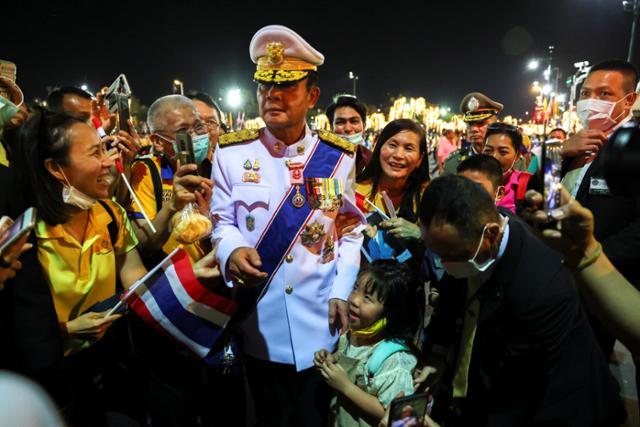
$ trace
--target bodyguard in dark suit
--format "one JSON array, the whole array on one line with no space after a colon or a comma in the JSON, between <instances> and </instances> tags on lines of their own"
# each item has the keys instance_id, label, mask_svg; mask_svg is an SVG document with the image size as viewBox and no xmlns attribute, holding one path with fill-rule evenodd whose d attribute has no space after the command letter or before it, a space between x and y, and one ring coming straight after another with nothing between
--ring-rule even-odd
<instances>
[{"instance_id":1,"label":"bodyguard in dark suit","mask_svg":"<svg viewBox=\"0 0 640 427\"><path fill-rule=\"evenodd\" d=\"M444 362L444 373L438 385L434 416L447 426L618 426L626 417L616 384L598 347L573 284L570 272L562 266L560 255L541 243L517 217L500 215L487 192L479 185L459 176L446 176L434 180L425 192L421 206L421 221L425 228L425 240L430 249L439 255L447 272L439 285L438 306L427 331L427 365L440 356Z\"/></svg>"}]
</instances>

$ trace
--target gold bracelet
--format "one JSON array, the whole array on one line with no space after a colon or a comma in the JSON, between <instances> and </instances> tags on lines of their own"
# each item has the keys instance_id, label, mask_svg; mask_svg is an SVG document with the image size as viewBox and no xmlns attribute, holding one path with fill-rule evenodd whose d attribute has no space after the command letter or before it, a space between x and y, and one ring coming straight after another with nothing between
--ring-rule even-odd
<instances>
[{"instance_id":1,"label":"gold bracelet","mask_svg":"<svg viewBox=\"0 0 640 427\"><path fill-rule=\"evenodd\" d=\"M595 250L590 254L583 257L580 261L576 268L577 271L581 271L593 264L599 257L602 253L603 248L600 242L597 242L597 246Z\"/></svg>"}]
</instances>

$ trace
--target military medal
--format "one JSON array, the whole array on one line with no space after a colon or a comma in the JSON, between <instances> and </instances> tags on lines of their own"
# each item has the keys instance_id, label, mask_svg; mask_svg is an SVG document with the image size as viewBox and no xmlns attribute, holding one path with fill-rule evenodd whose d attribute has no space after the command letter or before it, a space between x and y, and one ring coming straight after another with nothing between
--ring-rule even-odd
<instances>
[{"instance_id":1,"label":"military medal","mask_svg":"<svg viewBox=\"0 0 640 427\"><path fill-rule=\"evenodd\" d=\"M309 199L309 204L312 209L318 209L329 212L339 209L342 204L342 184L340 179L328 178L306 178L306 188Z\"/></svg>"},{"instance_id":2,"label":"military medal","mask_svg":"<svg viewBox=\"0 0 640 427\"><path fill-rule=\"evenodd\" d=\"M310 247L315 245L322 241L323 237L325 236L324 225L318 222L317 220L312 223L304 226L304 230L301 234L301 239L303 246Z\"/></svg>"},{"instance_id":3,"label":"military medal","mask_svg":"<svg viewBox=\"0 0 640 427\"><path fill-rule=\"evenodd\" d=\"M322 253L323 262L327 262L332 260L334 257L334 248L335 246L333 238L330 234L325 240L324 247Z\"/></svg>"},{"instance_id":4,"label":"military medal","mask_svg":"<svg viewBox=\"0 0 640 427\"><path fill-rule=\"evenodd\" d=\"M300 185L304 184L303 172L304 164L299 162L293 162L287 161L286 164L289 169L290 173L290 183L295 186L296 191L291 200L294 207L299 208L303 207L306 201L305 198L300 191Z\"/></svg>"},{"instance_id":5,"label":"military medal","mask_svg":"<svg viewBox=\"0 0 640 427\"><path fill-rule=\"evenodd\" d=\"M305 202L305 197L301 194L300 190L299 185L296 185L296 192L292 198L292 203L296 208L300 208L304 206Z\"/></svg>"},{"instance_id":6,"label":"military medal","mask_svg":"<svg viewBox=\"0 0 640 427\"><path fill-rule=\"evenodd\" d=\"M249 214L247 214L245 218L245 221L246 229L251 232L255 230L255 218L253 215Z\"/></svg>"},{"instance_id":7,"label":"military medal","mask_svg":"<svg viewBox=\"0 0 640 427\"><path fill-rule=\"evenodd\" d=\"M258 172L260 168L259 160L255 158L253 164L248 158L243 165L243 168L247 171L243 173L242 181L245 182L260 183L260 175Z\"/></svg>"}]
</instances>

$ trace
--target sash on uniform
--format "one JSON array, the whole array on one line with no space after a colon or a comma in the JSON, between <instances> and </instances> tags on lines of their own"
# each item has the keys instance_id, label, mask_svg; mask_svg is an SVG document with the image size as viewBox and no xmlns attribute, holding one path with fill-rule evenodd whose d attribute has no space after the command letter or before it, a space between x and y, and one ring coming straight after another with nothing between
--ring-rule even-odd
<instances>
[{"instance_id":1,"label":"sash on uniform","mask_svg":"<svg viewBox=\"0 0 640 427\"><path fill-rule=\"evenodd\" d=\"M305 204L299 208L294 206L291 200L294 187L289 190L280 203L279 207L256 245L256 249L262 260L262 271L268 274L266 281L254 288L240 288L238 293L241 310L245 314L254 307L266 291L272 279L274 273L279 267L284 257L296 240L303 226L313 212L308 202L309 198L304 184L300 185L299 190L306 200ZM332 177L343 151L320 140L306 164L303 173L304 177Z\"/></svg>"}]
</instances>

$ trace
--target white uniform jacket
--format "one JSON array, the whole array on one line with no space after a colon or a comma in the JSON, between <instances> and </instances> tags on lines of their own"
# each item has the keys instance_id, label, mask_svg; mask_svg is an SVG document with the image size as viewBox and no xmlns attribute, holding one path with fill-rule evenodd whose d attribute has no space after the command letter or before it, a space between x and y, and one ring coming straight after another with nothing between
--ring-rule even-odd
<instances>
[{"instance_id":1,"label":"white uniform jacket","mask_svg":"<svg viewBox=\"0 0 640 427\"><path fill-rule=\"evenodd\" d=\"M356 280L360 262L361 235L348 234L338 238L335 226L336 214L347 212L362 216L356 206L354 186L355 176L355 157L343 152L332 177L341 180L343 205L336 211L313 210L307 224L323 225L326 234L319 244L305 246L302 242L302 234L298 234L280 266L272 275L269 287L257 306L240 324L244 352L259 359L295 365L299 371L313 366L313 353L321 349L333 350L339 335L330 332L328 317L328 300L334 298L346 300ZM217 222L213 234L213 240L217 242L217 257L228 286L233 286L227 274L227 261L234 250L241 247L255 247L281 202L290 204L293 192L284 200L291 187L290 172L285 160L306 163L317 146L324 143L307 127L303 139L289 146L277 140L266 128L262 128L257 139L217 147L212 172L214 183L211 212ZM247 182L243 178L249 164L258 166L259 182ZM327 256L327 242L331 247L331 239L334 247L333 256Z\"/></svg>"}]
</instances>

